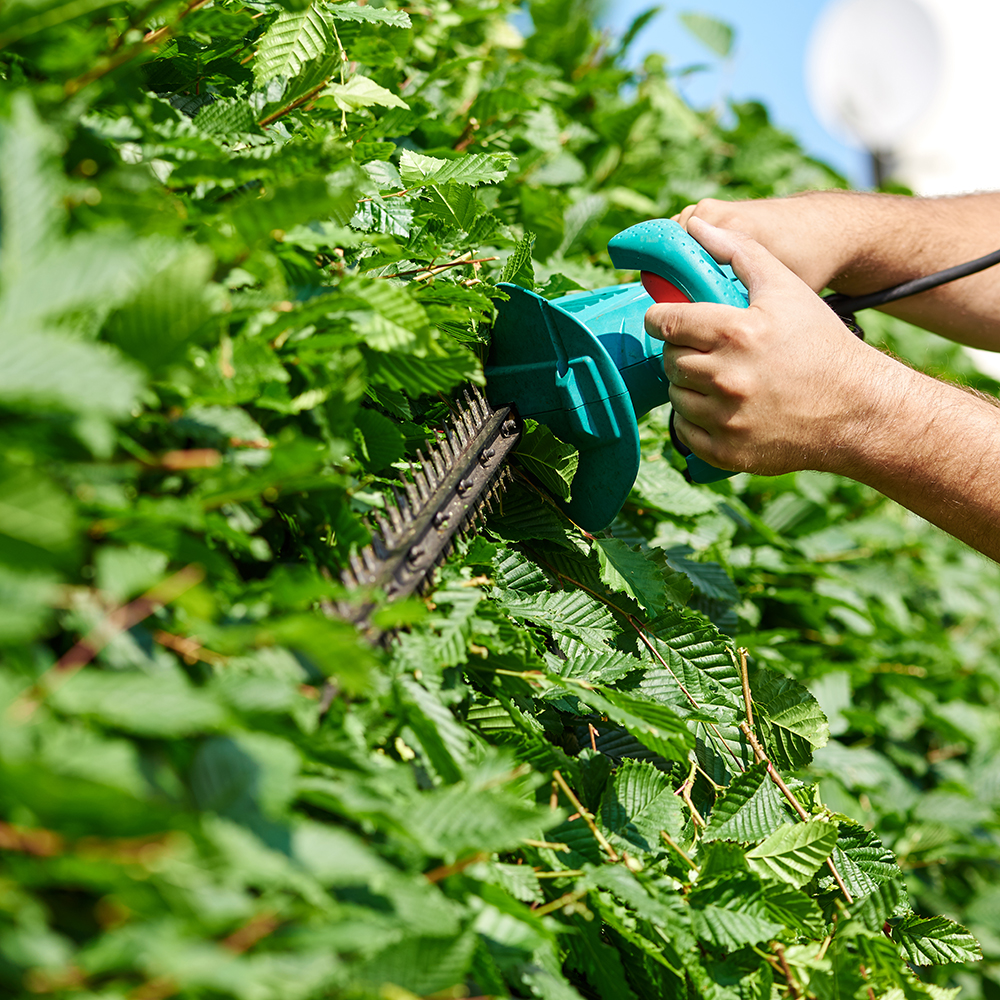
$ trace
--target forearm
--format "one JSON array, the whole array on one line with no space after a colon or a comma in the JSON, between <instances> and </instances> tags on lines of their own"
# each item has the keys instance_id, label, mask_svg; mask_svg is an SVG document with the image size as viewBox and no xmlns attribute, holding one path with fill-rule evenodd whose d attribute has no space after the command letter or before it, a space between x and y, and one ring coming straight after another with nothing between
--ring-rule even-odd
<instances>
[{"instance_id":1,"label":"forearm","mask_svg":"<svg viewBox=\"0 0 1000 1000\"><path fill-rule=\"evenodd\" d=\"M845 214L843 242L852 248L826 283L835 290L850 295L862 295L978 258L1000 247L1000 194L992 193L946 198L923 199L900 196L833 192L823 196L834 207L847 196L852 206ZM884 307L883 311L972 346L1000 350L1000 274L994 269L987 270Z\"/></svg>"},{"instance_id":2,"label":"forearm","mask_svg":"<svg viewBox=\"0 0 1000 1000\"><path fill-rule=\"evenodd\" d=\"M766 247L816 291L828 286L849 296L869 293L982 256L1000 247L1000 192L932 199L842 191L814 192L783 199L728 203L710 199L684 210L679 219L685 226L693 215L721 227L747 232ZM1000 269L991 269L886 307L885 311L972 346L1000 350Z\"/></svg>"},{"instance_id":3,"label":"forearm","mask_svg":"<svg viewBox=\"0 0 1000 1000\"><path fill-rule=\"evenodd\" d=\"M878 402L866 429L856 428L857 439L830 456L827 468L865 483L992 558L1000 562L1000 409L993 403L964 390L909 369L887 358L895 370L879 379Z\"/></svg>"}]
</instances>

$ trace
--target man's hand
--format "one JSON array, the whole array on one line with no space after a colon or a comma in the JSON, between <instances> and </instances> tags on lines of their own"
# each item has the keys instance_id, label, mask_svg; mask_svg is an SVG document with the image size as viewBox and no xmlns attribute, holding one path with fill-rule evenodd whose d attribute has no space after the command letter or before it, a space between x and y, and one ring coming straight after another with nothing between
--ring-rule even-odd
<instances>
[{"instance_id":1,"label":"man's hand","mask_svg":"<svg viewBox=\"0 0 1000 1000\"><path fill-rule=\"evenodd\" d=\"M815 291L828 287L848 295L863 295L979 257L1000 247L1000 192L946 198L923 198L844 191L825 191L751 202L728 202L709 198L686 208L675 219L688 231L695 219L751 235ZM883 307L884 311L970 346L1000 351L1000 266Z\"/></svg>"},{"instance_id":2,"label":"man's hand","mask_svg":"<svg viewBox=\"0 0 1000 1000\"><path fill-rule=\"evenodd\" d=\"M838 473L872 486L995 559L1000 560L1000 409L988 401L917 372L858 340L806 284L748 235L719 229L697 218L688 218L688 231L721 263L729 263L748 289L751 303L746 310L712 303L656 304L646 312L646 330L664 343L664 361L679 436L699 457L717 467L770 475L809 468Z\"/></svg>"},{"instance_id":3,"label":"man's hand","mask_svg":"<svg viewBox=\"0 0 1000 1000\"><path fill-rule=\"evenodd\" d=\"M708 303L655 305L645 314L648 334L665 342L663 355L678 436L700 457L719 468L775 474L806 468L834 470L844 462L854 438L868 433L876 401L869 398L875 385L881 398L886 369L900 366L857 339L806 284L748 235L716 228L694 217L688 221L690 232L720 263L730 263L751 294L748 309Z\"/></svg>"},{"instance_id":4,"label":"man's hand","mask_svg":"<svg viewBox=\"0 0 1000 1000\"><path fill-rule=\"evenodd\" d=\"M746 233L760 243L816 292L820 292L851 266L855 256L863 255L870 228L870 215L865 200L854 199L847 192L831 191L787 198L739 202L706 199L685 208L673 219L688 231L692 219L702 220L720 228Z\"/></svg>"}]
</instances>

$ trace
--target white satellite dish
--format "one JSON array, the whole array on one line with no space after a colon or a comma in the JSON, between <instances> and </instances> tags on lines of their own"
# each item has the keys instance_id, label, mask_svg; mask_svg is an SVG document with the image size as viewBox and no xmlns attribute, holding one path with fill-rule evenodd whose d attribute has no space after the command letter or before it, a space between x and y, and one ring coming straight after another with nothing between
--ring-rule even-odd
<instances>
[{"instance_id":1,"label":"white satellite dish","mask_svg":"<svg viewBox=\"0 0 1000 1000\"><path fill-rule=\"evenodd\" d=\"M937 92L943 70L943 48L936 25L928 12L917 0L833 0L818 19L808 46L806 65L807 88L814 111L828 131L851 144L878 153L888 153L928 109Z\"/></svg>"}]
</instances>

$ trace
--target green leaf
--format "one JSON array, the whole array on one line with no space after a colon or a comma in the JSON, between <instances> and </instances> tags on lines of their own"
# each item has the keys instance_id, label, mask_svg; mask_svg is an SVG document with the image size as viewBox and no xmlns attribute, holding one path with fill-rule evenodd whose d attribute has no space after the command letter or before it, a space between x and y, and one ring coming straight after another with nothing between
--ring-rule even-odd
<instances>
[{"instance_id":1,"label":"green leaf","mask_svg":"<svg viewBox=\"0 0 1000 1000\"><path fill-rule=\"evenodd\" d=\"M256 85L260 87L275 79L289 79L299 76L311 62L328 64L332 70L337 51L337 44L322 12L314 4L299 12L282 11L260 39L253 68Z\"/></svg>"},{"instance_id":2,"label":"green leaf","mask_svg":"<svg viewBox=\"0 0 1000 1000\"><path fill-rule=\"evenodd\" d=\"M599 557L601 579L611 590L623 592L652 614L658 614L670 603L683 603L684 593L675 589L660 567L655 564L650 556L639 548L633 549L620 539L597 538L594 543Z\"/></svg>"},{"instance_id":3,"label":"green leaf","mask_svg":"<svg viewBox=\"0 0 1000 1000\"><path fill-rule=\"evenodd\" d=\"M788 820L788 814L780 794L768 776L766 764L754 764L745 771L736 775L720 800L716 801L707 827L702 834L705 841L724 839L746 842L756 842L771 834Z\"/></svg>"},{"instance_id":4,"label":"green leaf","mask_svg":"<svg viewBox=\"0 0 1000 1000\"><path fill-rule=\"evenodd\" d=\"M621 692L603 687L600 694L590 691L582 691L576 696L621 725L642 744L662 758L685 761L696 743L684 720L666 706L646 700L633 698Z\"/></svg>"},{"instance_id":5,"label":"green leaf","mask_svg":"<svg viewBox=\"0 0 1000 1000\"><path fill-rule=\"evenodd\" d=\"M402 28L411 28L412 24L408 14L404 11L400 11L383 8L355 5L348 0L348 2L323 3L323 12L338 20L384 24L388 26Z\"/></svg>"},{"instance_id":6,"label":"green leaf","mask_svg":"<svg viewBox=\"0 0 1000 1000\"><path fill-rule=\"evenodd\" d=\"M131 671L106 672L88 668L60 684L47 700L56 710L65 714L88 717L116 729L145 736L172 738L220 729L227 720L227 714L211 693L193 687L178 670L162 670L153 676Z\"/></svg>"},{"instance_id":7,"label":"green leaf","mask_svg":"<svg viewBox=\"0 0 1000 1000\"><path fill-rule=\"evenodd\" d=\"M816 819L801 823L789 823L779 828L745 856L752 870L765 877L776 878L798 888L809 881L830 855L837 840L837 825L827 820Z\"/></svg>"},{"instance_id":8,"label":"green leaf","mask_svg":"<svg viewBox=\"0 0 1000 1000\"><path fill-rule=\"evenodd\" d=\"M499 606L509 615L516 619L528 621L550 629L557 634L565 634L579 638L589 645L599 648L612 639L619 630L611 614L604 606L581 590L568 590L559 592L540 594L530 599L525 595L513 591L502 592L498 599Z\"/></svg>"},{"instance_id":9,"label":"green leaf","mask_svg":"<svg viewBox=\"0 0 1000 1000\"><path fill-rule=\"evenodd\" d=\"M679 15L679 19L692 34L719 56L726 57L731 54L734 37L734 31L732 27L724 22L703 14L690 12L686 12Z\"/></svg>"},{"instance_id":10,"label":"green leaf","mask_svg":"<svg viewBox=\"0 0 1000 1000\"><path fill-rule=\"evenodd\" d=\"M598 815L598 820L605 830L619 840L648 853L660 853L664 848L661 831L665 831L672 837L678 837L684 821L683 805L666 776L651 764L641 761L625 761L604 793Z\"/></svg>"},{"instance_id":11,"label":"green leaf","mask_svg":"<svg viewBox=\"0 0 1000 1000\"><path fill-rule=\"evenodd\" d=\"M910 915L892 928L893 937L899 944L901 953L915 965L932 965L978 961L983 958L982 949L976 940L965 928L944 916L926 918Z\"/></svg>"},{"instance_id":12,"label":"green leaf","mask_svg":"<svg viewBox=\"0 0 1000 1000\"><path fill-rule=\"evenodd\" d=\"M0 534L50 550L62 550L67 548L75 538L75 511L69 499L51 480L30 468L8 468L2 469L3 474L0 478Z\"/></svg>"},{"instance_id":13,"label":"green leaf","mask_svg":"<svg viewBox=\"0 0 1000 1000\"><path fill-rule=\"evenodd\" d=\"M579 462L579 454L576 448L559 440L546 426L529 418L524 421L524 430L516 449L518 460L547 488L565 501L571 500L571 487Z\"/></svg>"},{"instance_id":14,"label":"green leaf","mask_svg":"<svg viewBox=\"0 0 1000 1000\"><path fill-rule=\"evenodd\" d=\"M532 251L536 238L534 233L526 232L524 236L515 246L504 265L500 278L501 282L515 284L530 290L534 288L535 283L532 262Z\"/></svg>"},{"instance_id":15,"label":"green leaf","mask_svg":"<svg viewBox=\"0 0 1000 1000\"><path fill-rule=\"evenodd\" d=\"M317 99L318 103L327 97L331 98L336 107L345 111L356 111L362 108L373 106L409 108L408 104L396 95L364 75L356 74L344 84L331 83L322 91Z\"/></svg>"},{"instance_id":16,"label":"green leaf","mask_svg":"<svg viewBox=\"0 0 1000 1000\"><path fill-rule=\"evenodd\" d=\"M485 183L495 183L505 178L511 158L511 154L470 154L450 159L442 159L423 155L404 148L400 153L399 169L403 183L406 188L422 187L431 184L442 184L450 181L470 185Z\"/></svg>"},{"instance_id":17,"label":"green leaf","mask_svg":"<svg viewBox=\"0 0 1000 1000\"><path fill-rule=\"evenodd\" d=\"M657 461L642 461L633 488L633 502L640 506L654 508L669 513L688 516L708 513L717 509L720 502L717 494L688 484L680 473L662 459Z\"/></svg>"},{"instance_id":18,"label":"green leaf","mask_svg":"<svg viewBox=\"0 0 1000 1000\"><path fill-rule=\"evenodd\" d=\"M817 939L823 938L825 930L825 923L822 912L816 902L806 894L786 884L774 882L766 882L762 890L760 899L767 916L796 933Z\"/></svg>"},{"instance_id":19,"label":"green leaf","mask_svg":"<svg viewBox=\"0 0 1000 1000\"><path fill-rule=\"evenodd\" d=\"M763 733L765 743L775 764L781 769L796 769L810 763L813 750L824 746L829 738L829 726L825 715L813 695L797 682L768 670L757 669L751 672L750 684L758 726Z\"/></svg>"},{"instance_id":20,"label":"green leaf","mask_svg":"<svg viewBox=\"0 0 1000 1000\"><path fill-rule=\"evenodd\" d=\"M840 818L838 843L833 852L833 860L846 886L855 898L862 898L876 891L878 887L901 875L894 852L883 844L878 835L856 822ZM831 879L826 882L831 890L836 887Z\"/></svg>"}]
</instances>

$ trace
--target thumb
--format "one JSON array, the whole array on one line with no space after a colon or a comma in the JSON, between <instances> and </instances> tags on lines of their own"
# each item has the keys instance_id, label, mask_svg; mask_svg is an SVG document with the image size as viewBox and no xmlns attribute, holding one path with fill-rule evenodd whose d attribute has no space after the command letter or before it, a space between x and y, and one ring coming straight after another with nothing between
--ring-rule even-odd
<instances>
[{"instance_id":1,"label":"thumb","mask_svg":"<svg viewBox=\"0 0 1000 1000\"><path fill-rule=\"evenodd\" d=\"M729 264L746 288L752 301L765 291L786 292L793 288L800 289L803 284L799 278L759 243L746 233L719 228L695 216L688 220L688 233L720 264Z\"/></svg>"}]
</instances>

